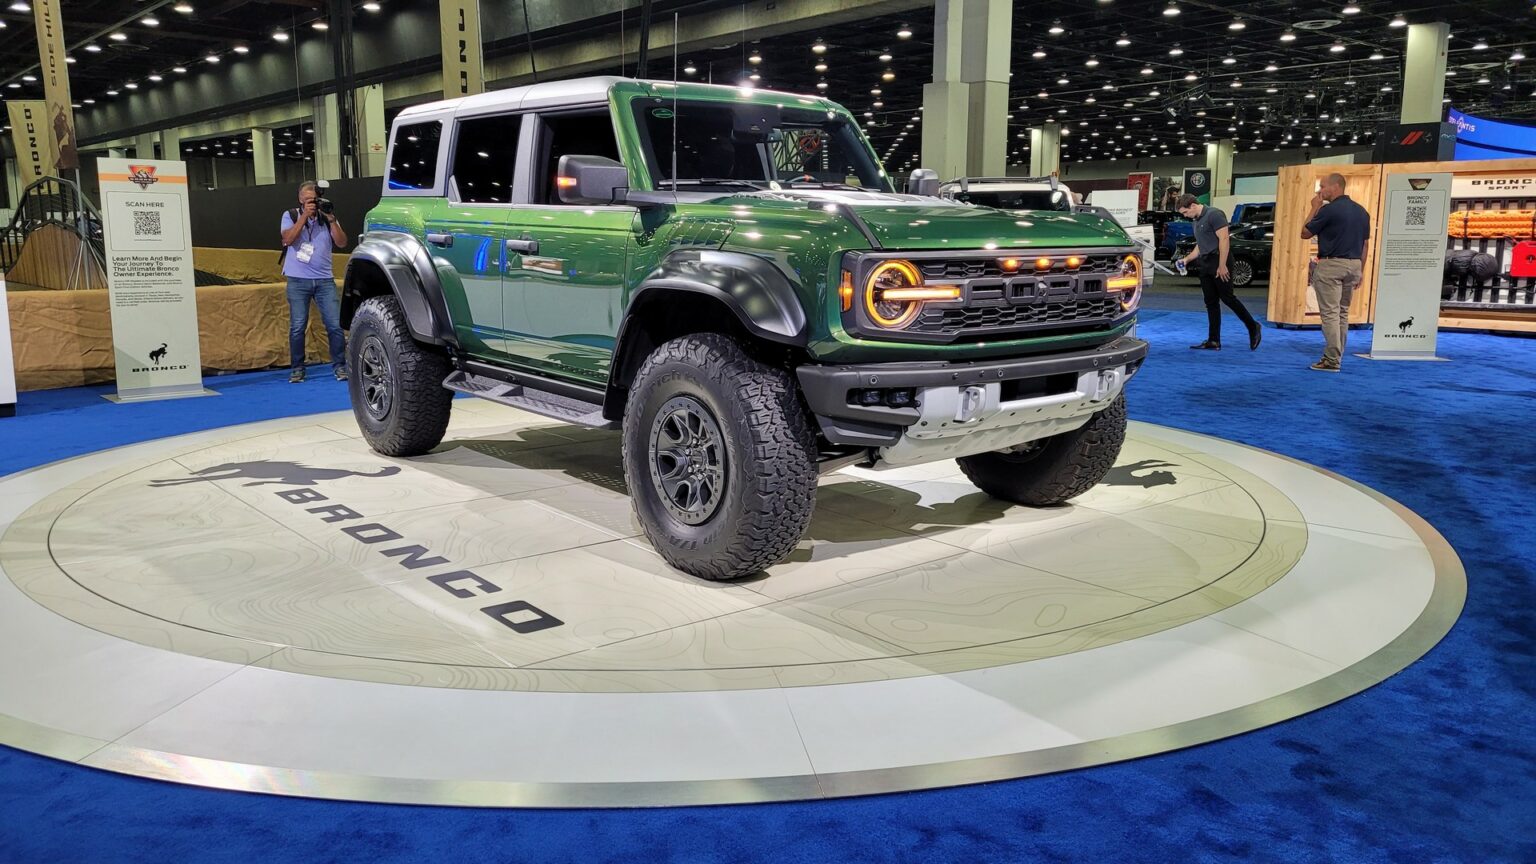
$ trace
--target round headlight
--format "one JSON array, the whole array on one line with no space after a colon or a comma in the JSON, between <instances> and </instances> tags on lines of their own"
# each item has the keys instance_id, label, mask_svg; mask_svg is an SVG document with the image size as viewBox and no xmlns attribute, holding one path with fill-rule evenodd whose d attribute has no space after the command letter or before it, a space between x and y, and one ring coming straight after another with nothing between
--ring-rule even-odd
<instances>
[{"instance_id":1,"label":"round headlight","mask_svg":"<svg viewBox=\"0 0 1536 864\"><path fill-rule=\"evenodd\" d=\"M922 306L921 300L909 297L902 297L902 292L908 292L922 285L922 275L912 263L900 259L881 262L869 274L865 296L866 310L875 324L887 328L898 328L910 323Z\"/></svg>"}]
</instances>

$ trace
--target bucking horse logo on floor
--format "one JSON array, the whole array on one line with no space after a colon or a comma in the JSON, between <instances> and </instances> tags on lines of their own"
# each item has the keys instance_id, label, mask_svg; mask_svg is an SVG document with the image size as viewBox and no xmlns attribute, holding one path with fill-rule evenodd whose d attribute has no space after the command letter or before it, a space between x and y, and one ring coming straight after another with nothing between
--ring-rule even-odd
<instances>
[{"instance_id":1,"label":"bucking horse logo on floor","mask_svg":"<svg viewBox=\"0 0 1536 864\"><path fill-rule=\"evenodd\" d=\"M222 480L246 479L252 481L240 484L244 486L271 485L313 486L320 482L339 480L348 477L381 478L398 474L401 469L396 466L387 466L376 472L370 473L349 470L313 467L290 461L258 460L260 461L226 463L191 472L191 477L150 481L149 486L156 488Z\"/></svg>"}]
</instances>

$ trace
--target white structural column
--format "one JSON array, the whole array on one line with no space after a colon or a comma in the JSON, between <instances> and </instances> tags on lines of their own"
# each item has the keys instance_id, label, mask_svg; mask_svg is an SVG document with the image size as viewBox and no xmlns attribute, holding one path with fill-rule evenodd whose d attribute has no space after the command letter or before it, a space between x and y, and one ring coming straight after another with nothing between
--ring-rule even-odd
<instances>
[{"instance_id":1,"label":"white structural column","mask_svg":"<svg viewBox=\"0 0 1536 864\"><path fill-rule=\"evenodd\" d=\"M160 132L161 158L167 160L181 160L180 150L181 129L168 129Z\"/></svg>"},{"instance_id":2,"label":"white structural column","mask_svg":"<svg viewBox=\"0 0 1536 864\"><path fill-rule=\"evenodd\" d=\"M356 90L354 101L360 153L358 163L359 177L382 177L385 172L385 162L388 130L385 120L383 85L374 84Z\"/></svg>"},{"instance_id":3,"label":"white structural column","mask_svg":"<svg viewBox=\"0 0 1536 864\"><path fill-rule=\"evenodd\" d=\"M313 99L314 154L315 158L314 179L337 179L341 177L340 121L336 95L332 93Z\"/></svg>"},{"instance_id":4,"label":"white structural column","mask_svg":"<svg viewBox=\"0 0 1536 864\"><path fill-rule=\"evenodd\" d=\"M1222 139L1206 143L1207 165L1211 172L1211 197L1233 195L1233 183L1234 139Z\"/></svg>"},{"instance_id":5,"label":"white structural column","mask_svg":"<svg viewBox=\"0 0 1536 864\"><path fill-rule=\"evenodd\" d=\"M276 182L275 162L272 133L272 129L257 128L250 130L251 144L254 167L254 185L270 185Z\"/></svg>"},{"instance_id":6,"label":"white structural column","mask_svg":"<svg viewBox=\"0 0 1536 864\"><path fill-rule=\"evenodd\" d=\"M1421 123L1440 122L1443 117L1443 102L1449 32L1449 25L1445 23L1411 24L1407 33L1400 119L1401 123Z\"/></svg>"},{"instance_id":7,"label":"white structural column","mask_svg":"<svg viewBox=\"0 0 1536 864\"><path fill-rule=\"evenodd\" d=\"M1030 176L1042 176L1059 175L1061 154L1061 127L1057 122L1049 121L1042 126L1030 128Z\"/></svg>"},{"instance_id":8,"label":"white structural column","mask_svg":"<svg viewBox=\"0 0 1536 864\"><path fill-rule=\"evenodd\" d=\"M1013 3L1009 0L964 0L963 37L966 49L962 56L962 79L968 86L967 173L974 176L1001 176L1005 173L1007 154L1009 75Z\"/></svg>"},{"instance_id":9,"label":"white structural column","mask_svg":"<svg viewBox=\"0 0 1536 864\"><path fill-rule=\"evenodd\" d=\"M151 132L138 135L135 139L135 159L156 159L156 146L158 133Z\"/></svg>"},{"instance_id":10,"label":"white structural column","mask_svg":"<svg viewBox=\"0 0 1536 864\"><path fill-rule=\"evenodd\" d=\"M938 172L942 180L960 176L1002 175L1006 167L1008 82L1012 11L1010 0L938 0L935 9L933 81L925 85L921 164Z\"/></svg>"}]
</instances>

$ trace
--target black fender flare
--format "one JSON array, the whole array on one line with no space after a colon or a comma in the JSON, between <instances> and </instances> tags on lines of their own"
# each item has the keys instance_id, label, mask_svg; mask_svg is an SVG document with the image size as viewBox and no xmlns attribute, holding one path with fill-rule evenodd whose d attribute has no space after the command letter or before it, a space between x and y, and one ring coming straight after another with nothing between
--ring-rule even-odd
<instances>
[{"instance_id":1,"label":"black fender flare","mask_svg":"<svg viewBox=\"0 0 1536 864\"><path fill-rule=\"evenodd\" d=\"M685 249L670 253L633 291L626 306L626 316L643 306L648 293L667 290L691 292L712 297L725 305L749 333L762 339L802 348L807 344L807 316L796 288L784 272L764 257L743 252Z\"/></svg>"},{"instance_id":2,"label":"black fender flare","mask_svg":"<svg viewBox=\"0 0 1536 864\"><path fill-rule=\"evenodd\" d=\"M410 233L395 231L369 231L361 240L348 261L341 306L342 325L348 327L357 308L367 297L377 293L376 276L365 273L365 268L376 270L387 283L400 305L412 336L419 341L436 345L456 345L457 341L445 299L439 273L422 241Z\"/></svg>"}]
</instances>

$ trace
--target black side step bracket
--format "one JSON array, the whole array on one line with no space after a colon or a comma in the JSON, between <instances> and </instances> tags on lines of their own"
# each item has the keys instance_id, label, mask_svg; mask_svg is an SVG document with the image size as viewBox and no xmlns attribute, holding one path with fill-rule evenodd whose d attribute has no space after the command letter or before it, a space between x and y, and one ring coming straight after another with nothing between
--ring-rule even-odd
<instances>
[{"instance_id":1,"label":"black side step bracket","mask_svg":"<svg viewBox=\"0 0 1536 864\"><path fill-rule=\"evenodd\" d=\"M564 422L598 429L618 429L619 423L604 418L601 404L578 399L463 371L455 371L444 380L443 386L451 390L483 398Z\"/></svg>"}]
</instances>

